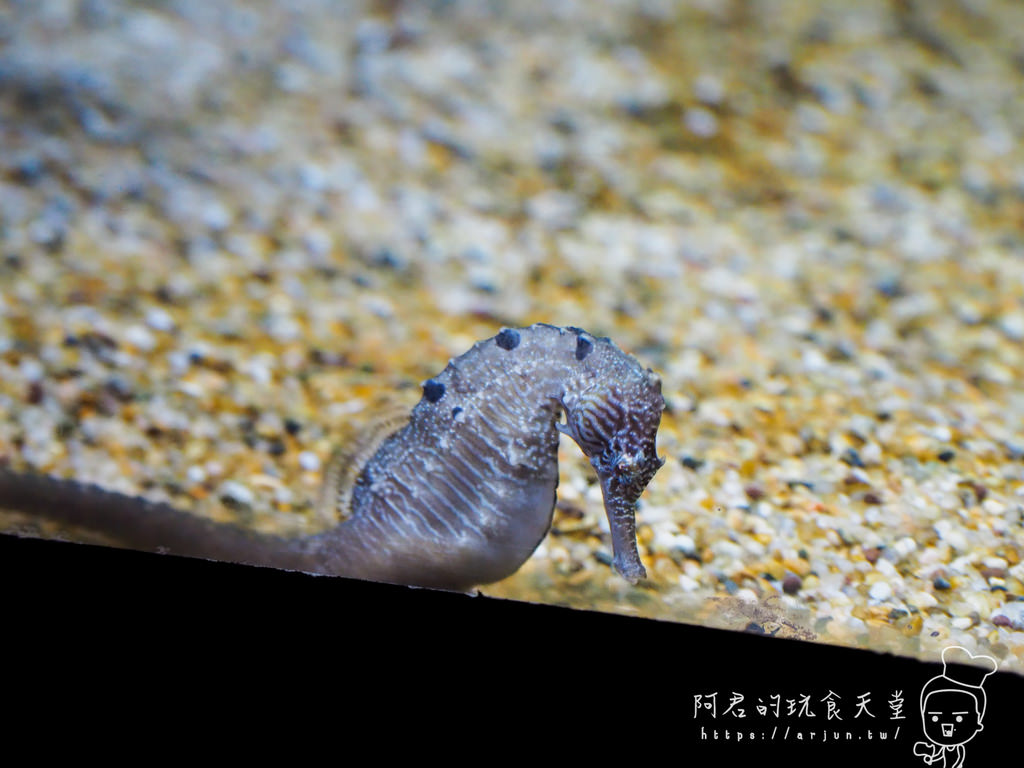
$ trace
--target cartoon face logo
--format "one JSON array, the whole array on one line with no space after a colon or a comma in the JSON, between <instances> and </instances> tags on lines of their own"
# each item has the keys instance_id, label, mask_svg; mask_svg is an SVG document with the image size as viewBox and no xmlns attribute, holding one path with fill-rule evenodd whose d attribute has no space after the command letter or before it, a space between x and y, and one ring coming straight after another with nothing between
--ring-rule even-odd
<instances>
[{"instance_id":1,"label":"cartoon face logo","mask_svg":"<svg viewBox=\"0 0 1024 768\"><path fill-rule=\"evenodd\" d=\"M983 729L976 696L968 691L953 689L931 691L924 699L922 713L925 736L933 743L948 747L966 743Z\"/></svg>"},{"instance_id":2,"label":"cartoon face logo","mask_svg":"<svg viewBox=\"0 0 1024 768\"><path fill-rule=\"evenodd\" d=\"M986 677L997 669L995 660L987 656L975 656L961 646L951 646L944 649L942 654L943 672L927 681L921 691L921 710L924 734L928 741L917 741L912 751L928 765L962 766L965 758L965 744L983 729L982 721L986 707L986 694L982 686Z\"/></svg>"}]
</instances>

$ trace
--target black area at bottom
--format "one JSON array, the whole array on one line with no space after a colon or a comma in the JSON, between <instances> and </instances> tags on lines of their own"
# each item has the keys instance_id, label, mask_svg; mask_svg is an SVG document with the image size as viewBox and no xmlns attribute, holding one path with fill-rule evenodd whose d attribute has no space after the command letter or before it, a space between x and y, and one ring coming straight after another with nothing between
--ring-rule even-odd
<instances>
[{"instance_id":1,"label":"black area at bottom","mask_svg":"<svg viewBox=\"0 0 1024 768\"><path fill-rule=\"evenodd\" d=\"M186 736L198 727L220 733L236 757L239 744L257 745L270 734L299 737L306 747L377 732L375 753L407 750L410 756L445 749L467 750L479 740L504 753L606 759L621 754L637 761L661 756L687 763L699 755L727 760L758 755L774 764L795 757L850 756L885 760L887 764L924 765L912 752L914 742L922 738L918 698L922 685L942 667L874 653L668 623L208 562L0 536L0 576L4 594L2 635L8 699L57 726L95 716L101 730L131 722L153 745ZM1002 673L988 678L985 729L967 746L967 764L1002 755L1016 740L1024 677ZM757 699L771 707L773 695L796 700L807 693L814 718L756 713ZM888 701L895 690L902 691L904 720L890 720ZM723 713L735 693L743 693L746 719ZM833 693L843 721L829 720L822 698ZM858 698L866 692L873 717L853 718ZM694 706L716 693L717 718ZM821 730L851 732L853 740L822 740ZM240 732L227 727L228 718L244 713L247 725ZM119 702L115 711L95 706L99 696ZM866 735L889 731L888 742Z\"/></svg>"}]
</instances>

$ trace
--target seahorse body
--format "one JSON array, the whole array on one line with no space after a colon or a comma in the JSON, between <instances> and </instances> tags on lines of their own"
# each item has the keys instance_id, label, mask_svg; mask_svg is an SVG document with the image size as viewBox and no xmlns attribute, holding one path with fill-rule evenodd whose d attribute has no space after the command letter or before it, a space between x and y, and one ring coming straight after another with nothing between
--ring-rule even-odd
<instances>
[{"instance_id":1,"label":"seahorse body","mask_svg":"<svg viewBox=\"0 0 1024 768\"><path fill-rule=\"evenodd\" d=\"M252 533L199 518L172 507L53 478L0 471L0 508L28 512L103 531L136 548L397 583L462 590L510 576L531 555L550 527L558 485L557 456L559 430L571 436L590 459L601 483L612 537L615 569L633 583L646 575L636 551L634 504L661 464L654 445L664 403L658 377L605 338L597 338L579 329L537 324L524 328L507 328L450 362L443 372L423 383L423 395L403 426L384 439L347 486L327 489L328 495L348 505L344 521L319 534L291 539Z\"/></svg>"}]
</instances>

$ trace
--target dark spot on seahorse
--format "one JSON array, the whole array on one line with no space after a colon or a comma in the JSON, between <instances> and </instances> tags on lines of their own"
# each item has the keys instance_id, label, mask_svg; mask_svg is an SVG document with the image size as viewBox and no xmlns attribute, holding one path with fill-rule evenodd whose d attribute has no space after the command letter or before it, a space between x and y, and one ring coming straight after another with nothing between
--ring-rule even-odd
<instances>
[{"instance_id":1,"label":"dark spot on seahorse","mask_svg":"<svg viewBox=\"0 0 1024 768\"><path fill-rule=\"evenodd\" d=\"M458 407L453 408L451 413L452 419L457 418L459 414L463 411L462 407L456 406Z\"/></svg>"},{"instance_id":2,"label":"dark spot on seahorse","mask_svg":"<svg viewBox=\"0 0 1024 768\"><path fill-rule=\"evenodd\" d=\"M498 346L505 350L514 350L520 343L520 336L519 332L513 329L504 329L495 337L495 341Z\"/></svg>"},{"instance_id":3,"label":"dark spot on seahorse","mask_svg":"<svg viewBox=\"0 0 1024 768\"><path fill-rule=\"evenodd\" d=\"M577 340L577 343L575 355L577 360L580 361L584 360L590 353L593 349L593 343L584 336L580 335Z\"/></svg>"},{"instance_id":4,"label":"dark spot on seahorse","mask_svg":"<svg viewBox=\"0 0 1024 768\"><path fill-rule=\"evenodd\" d=\"M432 379L426 381L423 385L423 394L426 400L431 403L436 403L445 395L445 384Z\"/></svg>"}]
</instances>

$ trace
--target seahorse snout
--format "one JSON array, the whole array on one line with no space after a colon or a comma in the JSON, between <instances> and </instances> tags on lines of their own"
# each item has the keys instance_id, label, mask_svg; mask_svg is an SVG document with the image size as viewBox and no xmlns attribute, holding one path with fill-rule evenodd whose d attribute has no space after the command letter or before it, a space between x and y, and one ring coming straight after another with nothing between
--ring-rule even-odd
<instances>
[{"instance_id":1,"label":"seahorse snout","mask_svg":"<svg viewBox=\"0 0 1024 768\"><path fill-rule=\"evenodd\" d=\"M635 500L624 495L616 477L607 475L599 475L613 547L613 568L630 583L635 584L641 579L646 578L646 571L639 557L636 538L635 517Z\"/></svg>"}]
</instances>

